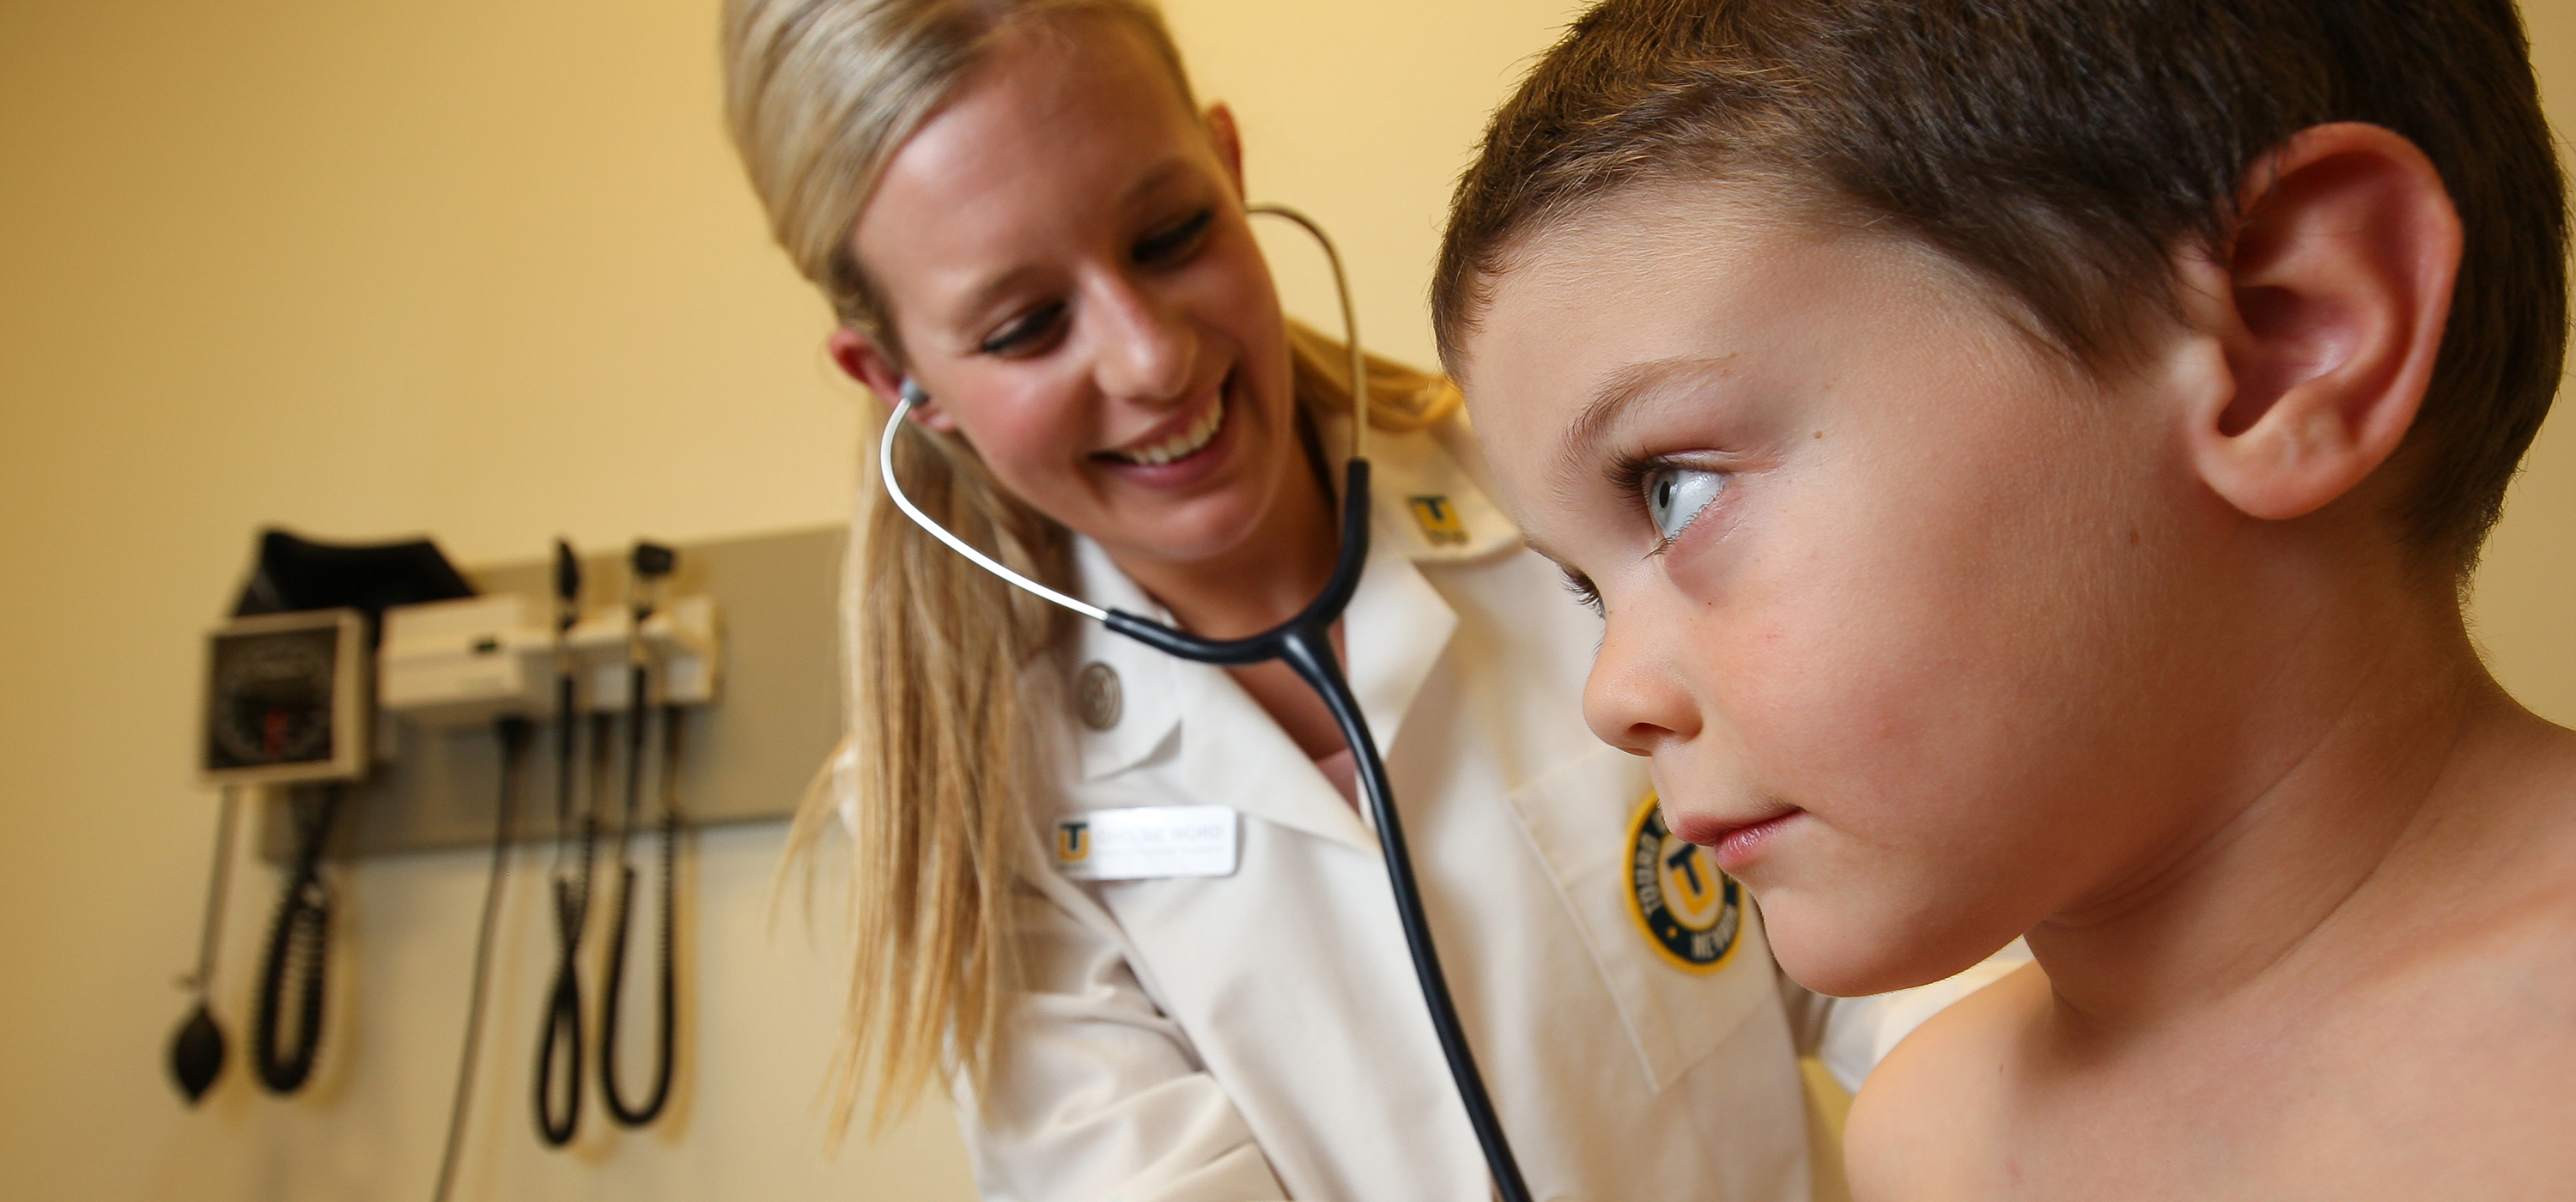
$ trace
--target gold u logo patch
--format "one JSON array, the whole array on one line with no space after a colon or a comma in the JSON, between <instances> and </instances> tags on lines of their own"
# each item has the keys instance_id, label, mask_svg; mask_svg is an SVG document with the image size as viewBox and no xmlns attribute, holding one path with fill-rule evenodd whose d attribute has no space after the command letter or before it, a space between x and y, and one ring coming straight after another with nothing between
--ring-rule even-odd
<instances>
[{"instance_id":1,"label":"gold u logo patch","mask_svg":"<svg viewBox=\"0 0 2576 1202\"><path fill-rule=\"evenodd\" d=\"M1059 823L1057 853L1059 862L1070 863L1085 860L1089 855L1088 822L1068 819Z\"/></svg>"},{"instance_id":2,"label":"gold u logo patch","mask_svg":"<svg viewBox=\"0 0 2576 1202\"><path fill-rule=\"evenodd\" d=\"M1629 824L1626 874L1631 912L1651 944L1670 963L1690 972L1707 973L1723 967L1739 944L1743 918L1740 884L1717 868L1704 849L1671 835L1661 812L1657 795L1649 792Z\"/></svg>"},{"instance_id":3,"label":"gold u logo patch","mask_svg":"<svg viewBox=\"0 0 2576 1202\"><path fill-rule=\"evenodd\" d=\"M1427 541L1435 546L1464 545L1470 541L1470 536L1456 509L1447 495L1423 495L1408 498L1408 505Z\"/></svg>"}]
</instances>

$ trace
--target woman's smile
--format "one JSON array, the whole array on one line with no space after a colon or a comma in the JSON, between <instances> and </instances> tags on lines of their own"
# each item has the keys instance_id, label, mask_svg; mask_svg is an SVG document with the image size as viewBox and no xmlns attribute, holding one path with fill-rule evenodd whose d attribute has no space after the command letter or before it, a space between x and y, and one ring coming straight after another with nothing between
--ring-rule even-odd
<instances>
[{"instance_id":1,"label":"woman's smile","mask_svg":"<svg viewBox=\"0 0 2576 1202\"><path fill-rule=\"evenodd\" d=\"M1149 487L1172 488L1199 479L1223 462L1227 448L1217 445L1231 423L1226 420L1236 407L1228 402L1234 379L1231 374L1203 401L1155 425L1144 434L1110 449L1094 453L1090 458L1113 469L1125 481Z\"/></svg>"},{"instance_id":2,"label":"woman's smile","mask_svg":"<svg viewBox=\"0 0 2576 1202\"><path fill-rule=\"evenodd\" d=\"M1330 550L1328 507L1303 464L1285 320L1241 204L1238 154L1230 116L1196 111L1140 37L1114 24L1075 49L1033 32L997 40L976 85L959 93L897 149L854 231L851 248L877 279L909 360L901 366L935 401L919 420L960 434L1001 486L1048 518L1099 541L1125 569L1197 564L1218 577L1273 567L1283 540ZM1086 131L1071 141L1055 132L1069 125Z\"/></svg>"}]
</instances>

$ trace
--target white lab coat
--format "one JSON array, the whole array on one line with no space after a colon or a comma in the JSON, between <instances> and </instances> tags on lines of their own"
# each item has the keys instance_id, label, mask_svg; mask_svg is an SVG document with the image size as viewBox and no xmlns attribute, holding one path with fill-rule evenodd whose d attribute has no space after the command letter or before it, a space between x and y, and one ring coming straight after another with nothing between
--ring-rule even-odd
<instances>
[{"instance_id":1,"label":"white lab coat","mask_svg":"<svg viewBox=\"0 0 2576 1202\"><path fill-rule=\"evenodd\" d=\"M1656 946L1634 899L1631 840L1649 786L1645 761L1599 744L1578 709L1599 629L1489 500L1462 421L1420 435L1373 435L1375 521L1370 560L1343 622L1349 675L1388 764L1442 963L1495 1104L1535 1198L1615 1202L1695 1199L1794 1202L1808 1197L1808 1161L1793 1015L1826 1012L1778 975L1747 893L1730 954L1692 972ZM1363 1202L1463 1202L1490 1197L1490 1180L1423 1009L1372 830L1325 776L1222 669L1173 659L1089 623L1060 673L1104 663L1118 675L1120 715L1105 731L1064 716L1060 790L1031 807L1037 829L1097 808L1219 804L1241 813L1240 866L1228 877L1081 883L1035 870L1020 915L1030 990L1009 1019L987 1096L959 1098L978 1183L986 1198L1030 1202L1209 1202L1287 1198ZM1086 539L1078 550L1082 592L1092 603L1160 617L1161 610ZM1866 1064L1895 1040L1846 1004L1843 1060ZM1465 529L1442 543L1410 502L1440 496Z\"/></svg>"}]
</instances>

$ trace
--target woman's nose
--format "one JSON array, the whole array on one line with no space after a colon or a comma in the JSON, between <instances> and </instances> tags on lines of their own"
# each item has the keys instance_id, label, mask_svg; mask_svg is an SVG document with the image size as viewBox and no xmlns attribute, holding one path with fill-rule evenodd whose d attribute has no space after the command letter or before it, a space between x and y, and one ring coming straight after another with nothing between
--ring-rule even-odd
<instances>
[{"instance_id":1,"label":"woman's nose","mask_svg":"<svg viewBox=\"0 0 2576 1202\"><path fill-rule=\"evenodd\" d=\"M1613 610L1584 690L1583 707L1587 723L1600 740L1635 755L1650 755L1664 747L1692 739L1701 732L1698 704L1668 656L1669 640L1653 639L1634 616L1624 618Z\"/></svg>"},{"instance_id":2,"label":"woman's nose","mask_svg":"<svg viewBox=\"0 0 2576 1202\"><path fill-rule=\"evenodd\" d=\"M1185 399L1194 376L1197 336L1182 307L1128 279L1105 283L1094 300L1095 373L1098 385L1106 396L1152 404L1171 404Z\"/></svg>"}]
</instances>

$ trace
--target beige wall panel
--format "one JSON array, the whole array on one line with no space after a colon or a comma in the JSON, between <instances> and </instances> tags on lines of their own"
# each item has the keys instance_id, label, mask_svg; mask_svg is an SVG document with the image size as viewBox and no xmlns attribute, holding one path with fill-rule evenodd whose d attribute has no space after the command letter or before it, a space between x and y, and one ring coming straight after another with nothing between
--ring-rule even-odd
<instances>
[{"instance_id":1,"label":"beige wall panel","mask_svg":"<svg viewBox=\"0 0 2576 1202\"><path fill-rule=\"evenodd\" d=\"M2562 725L2576 724L2576 419L2559 410L2543 429L2509 497L2504 517L2489 541L2475 585L2471 610L2472 628L2499 680L2532 710ZM2560 140L2562 164L2568 161L2567 138L2576 128L2576 0L2525 0L2522 6L2540 79L2543 101Z\"/></svg>"}]
</instances>

